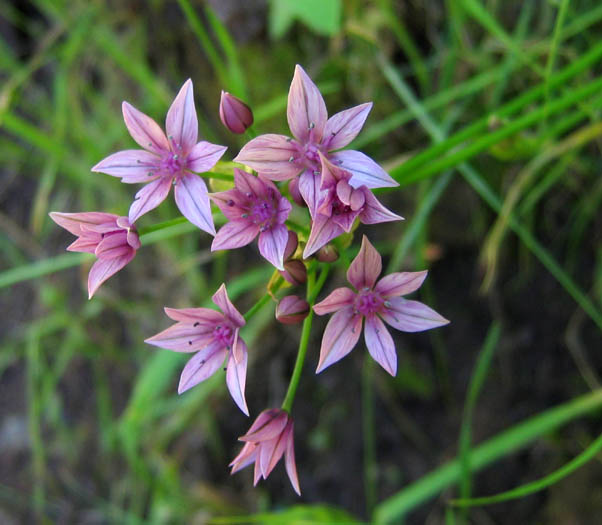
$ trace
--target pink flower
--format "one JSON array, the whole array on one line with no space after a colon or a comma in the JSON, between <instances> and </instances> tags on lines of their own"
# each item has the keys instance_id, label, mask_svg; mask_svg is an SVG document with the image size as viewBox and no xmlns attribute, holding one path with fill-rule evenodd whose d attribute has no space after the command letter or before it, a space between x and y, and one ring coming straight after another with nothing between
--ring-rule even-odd
<instances>
[{"instance_id":1,"label":"pink flower","mask_svg":"<svg viewBox=\"0 0 602 525\"><path fill-rule=\"evenodd\" d=\"M126 150L111 155L93 167L92 171L104 173L121 178L123 183L148 183L137 193L129 211L129 218L131 223L135 222L139 217L157 207L167 196L173 183L176 203L182 214L192 223L201 229L213 235L215 231L206 184L201 178L191 172L205 172L211 169L221 157L227 148L204 141L198 142L198 123L194 104L192 83L189 78L183 85L168 111L166 121L167 137L155 121L126 102L122 106L125 123L131 136L145 150Z\"/></svg>"},{"instance_id":2,"label":"pink flower","mask_svg":"<svg viewBox=\"0 0 602 525\"><path fill-rule=\"evenodd\" d=\"M352 174L355 184L364 185L369 188L390 187L399 185L386 172L371 159L361 152L351 150L333 153L349 144L361 130L373 103L363 104L340 112L329 118L324 101L320 92L301 66L297 65L289 91L287 113L288 123L294 139L282 135L272 134L261 135L247 143L234 160L250 166L267 178L278 181L292 179L301 173L298 188L313 216L319 195L320 153Z\"/></svg>"},{"instance_id":3,"label":"pink flower","mask_svg":"<svg viewBox=\"0 0 602 525\"><path fill-rule=\"evenodd\" d=\"M232 475L255 461L254 486L261 478L266 479L284 453L286 471L295 492L300 496L300 490L296 467L294 452L293 433L294 422L288 413L281 409L272 409L264 411L259 415L246 434L238 439L246 443L238 456L230 463Z\"/></svg>"},{"instance_id":4,"label":"pink flower","mask_svg":"<svg viewBox=\"0 0 602 525\"><path fill-rule=\"evenodd\" d=\"M212 244L212 251L237 248L247 245L259 235L258 245L261 255L279 270L284 270L283 262L284 254L288 239L288 231L284 224L290 212L292 207L289 201L281 195L275 185L271 181L250 174L239 169L235 169L234 179L236 184L233 189L222 192L211 194L210 198L230 221L221 228L215 237Z\"/></svg>"},{"instance_id":5,"label":"pink flower","mask_svg":"<svg viewBox=\"0 0 602 525\"><path fill-rule=\"evenodd\" d=\"M403 219L384 207L367 187L354 179L351 173L331 163L324 155L320 152L321 166L321 194L313 218L311 231L303 255L305 259L337 236L350 231L356 218L365 224L373 224Z\"/></svg>"},{"instance_id":6,"label":"pink flower","mask_svg":"<svg viewBox=\"0 0 602 525\"><path fill-rule=\"evenodd\" d=\"M407 300L401 297L418 289L426 278L427 272L406 272L390 274L377 281L382 269L381 257L364 235L360 251L348 269L347 278L357 291L344 287L336 289L325 299L313 307L316 314L321 315L336 312L328 322L323 336L317 373L346 356L355 346L362 330L362 321L366 319L364 335L366 346L370 354L388 373L395 376L397 369L397 359L393 340L383 321L396 329L407 332L418 332L444 325L450 322L427 306L417 301Z\"/></svg>"},{"instance_id":7,"label":"pink flower","mask_svg":"<svg viewBox=\"0 0 602 525\"><path fill-rule=\"evenodd\" d=\"M186 364L181 375L178 390L180 394L210 377L220 368L227 356L226 382L231 395L238 407L248 416L248 410L244 393L246 380L247 360L247 348L245 342L239 335L240 328L246 324L243 317L230 301L224 283L212 297L213 302L221 309L223 313L207 308L191 308L181 309L165 308L165 314L178 323L144 341L147 343L176 352L196 353Z\"/></svg>"},{"instance_id":8,"label":"pink flower","mask_svg":"<svg viewBox=\"0 0 602 525\"><path fill-rule=\"evenodd\" d=\"M78 237L67 249L68 251L92 253L96 255L98 259L93 265L88 276L88 289L90 299L100 286L104 282L125 266L133 259L140 244L139 238L134 226L127 218L108 213L96 212L70 213L50 212L50 216L57 224Z\"/></svg>"}]
</instances>

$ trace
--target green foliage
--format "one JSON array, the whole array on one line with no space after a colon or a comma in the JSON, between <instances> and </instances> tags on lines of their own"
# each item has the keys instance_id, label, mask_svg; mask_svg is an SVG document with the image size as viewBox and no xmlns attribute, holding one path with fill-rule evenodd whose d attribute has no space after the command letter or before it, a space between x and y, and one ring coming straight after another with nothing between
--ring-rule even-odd
<instances>
[{"instance_id":1,"label":"green foliage","mask_svg":"<svg viewBox=\"0 0 602 525\"><path fill-rule=\"evenodd\" d=\"M280 38L287 32L295 20L298 20L317 33L324 35L333 35L340 32L342 8L341 0L305 0L301 1L293 0L270 0L270 6L269 25L270 35L274 38Z\"/></svg>"}]
</instances>

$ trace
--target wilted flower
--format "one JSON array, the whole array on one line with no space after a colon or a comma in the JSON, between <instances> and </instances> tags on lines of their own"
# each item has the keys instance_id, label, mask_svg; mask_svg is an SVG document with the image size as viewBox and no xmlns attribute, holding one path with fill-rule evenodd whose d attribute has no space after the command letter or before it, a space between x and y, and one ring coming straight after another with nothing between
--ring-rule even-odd
<instances>
[{"instance_id":1,"label":"wilted flower","mask_svg":"<svg viewBox=\"0 0 602 525\"><path fill-rule=\"evenodd\" d=\"M245 325L245 320L228 298L226 288L223 283L211 299L224 313L208 308L191 308L181 309L165 308L165 313L177 323L144 342L176 352L196 353L185 365L180 378L178 393L182 393L213 375L222 365L227 357L226 381L230 394L240 409L248 416L248 410L244 394L246 381L247 359L247 347L244 341L239 335L240 328Z\"/></svg>"},{"instance_id":2,"label":"wilted flower","mask_svg":"<svg viewBox=\"0 0 602 525\"><path fill-rule=\"evenodd\" d=\"M352 177L351 173L341 168L336 166L320 153L319 155L322 163L320 188L321 192L313 218L311 231L303 255L306 258L330 241L344 232L350 231L356 218L365 224L373 224L398 220L403 220L400 216L395 214L383 206L366 186Z\"/></svg>"},{"instance_id":3,"label":"wilted flower","mask_svg":"<svg viewBox=\"0 0 602 525\"><path fill-rule=\"evenodd\" d=\"M261 478L266 479L284 453L285 459L285 467L290 481L296 493L300 496L300 490L295 461L293 437L294 422L287 412L281 409L271 409L261 412L247 433L238 439L245 442L243 449L230 464L232 468L231 473L235 473L254 462L255 466L254 475L254 486Z\"/></svg>"},{"instance_id":4,"label":"wilted flower","mask_svg":"<svg viewBox=\"0 0 602 525\"><path fill-rule=\"evenodd\" d=\"M297 324L303 321L307 316L309 312L309 305L306 300L294 295L290 295L282 298L276 307L275 316L278 321L284 324Z\"/></svg>"},{"instance_id":5,"label":"wilted flower","mask_svg":"<svg viewBox=\"0 0 602 525\"><path fill-rule=\"evenodd\" d=\"M126 150L111 155L93 167L92 171L104 173L121 178L124 183L148 183L137 193L129 211L130 222L135 222L139 217L157 207L167 196L173 183L176 203L180 211L189 221L210 234L215 234L206 184L201 178L191 172L205 172L211 169L221 157L227 148L204 141L198 142L198 122L194 104L192 83L190 79L183 85L168 111L166 121L167 137L155 121L126 102L122 106L125 123L131 136L145 150Z\"/></svg>"},{"instance_id":6,"label":"wilted flower","mask_svg":"<svg viewBox=\"0 0 602 525\"><path fill-rule=\"evenodd\" d=\"M99 259L93 264L88 277L88 287L89 299L93 296L101 284L125 266L133 259L140 244L138 235L134 226L127 218L108 213L98 212L70 213L50 212L50 216L57 224L78 237L67 249L68 251L92 253Z\"/></svg>"},{"instance_id":7,"label":"wilted flower","mask_svg":"<svg viewBox=\"0 0 602 525\"><path fill-rule=\"evenodd\" d=\"M250 174L239 169L235 169L234 177L235 185L233 189L222 192L210 194L210 197L230 221L222 227L216 235L211 246L212 251L237 248L247 245L259 235L258 245L261 255L279 270L283 270L284 253L288 239L288 231L284 224L290 212L292 207L289 201L281 195L275 185L271 181Z\"/></svg>"},{"instance_id":8,"label":"wilted flower","mask_svg":"<svg viewBox=\"0 0 602 525\"><path fill-rule=\"evenodd\" d=\"M254 120L252 110L241 100L228 92L222 91L220 100L219 113L221 121L226 128L233 133L238 134L242 134L252 125Z\"/></svg>"},{"instance_id":9,"label":"wilted flower","mask_svg":"<svg viewBox=\"0 0 602 525\"><path fill-rule=\"evenodd\" d=\"M380 166L363 153L351 150L331 153L348 145L359 134L373 103L362 104L340 112L329 118L324 101L320 92L301 66L297 65L288 95L287 120L294 139L279 134L268 134L257 137L245 145L234 160L248 165L269 179L281 181L293 178L300 174L299 189L313 216L319 194L321 164L319 157L319 152L352 174L357 185L364 185L369 188L390 187L398 185Z\"/></svg>"},{"instance_id":10,"label":"wilted flower","mask_svg":"<svg viewBox=\"0 0 602 525\"><path fill-rule=\"evenodd\" d=\"M380 255L364 235L360 251L348 269L347 278L357 291L344 287L336 289L325 299L313 307L315 313L319 315L336 312L328 322L323 336L317 373L346 356L355 346L362 330L362 321L366 319L364 335L366 346L370 354L388 373L395 376L397 369L397 358L393 340L383 321L396 329L407 332L417 332L437 327L450 322L427 306L417 301L407 300L401 297L418 289L426 277L427 271L394 273L384 277L376 282L382 270L382 261Z\"/></svg>"}]
</instances>

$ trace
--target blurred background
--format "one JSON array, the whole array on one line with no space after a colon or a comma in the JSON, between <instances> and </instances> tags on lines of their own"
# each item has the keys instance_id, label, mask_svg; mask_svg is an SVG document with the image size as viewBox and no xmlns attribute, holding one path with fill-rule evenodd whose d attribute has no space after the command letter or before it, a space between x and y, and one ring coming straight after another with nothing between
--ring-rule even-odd
<instances>
[{"instance_id":1,"label":"blurred background","mask_svg":"<svg viewBox=\"0 0 602 525\"><path fill-rule=\"evenodd\" d=\"M353 522L590 524L602 517L602 472L599 457L546 489L514 501L460 511L446 504L454 497L492 495L546 476L589 447L600 431L602 252L601 246L602 150L602 9L598 1L405 0L19 1L0 1L0 523L348 523ZM135 147L123 123L120 106L124 99L162 123L170 102L185 79L192 78L202 138L230 147L224 158L231 161L246 139L228 133L218 119L220 90L237 94L254 109L257 132L286 133L286 97L296 62L302 65L324 93L330 114L362 102L375 101L367 125L351 147L362 150L384 166L402 185L378 197L407 221L367 228L391 271L430 269L419 298L452 321L449 326L422 334L394 333L400 368L395 379L371 364L362 342L345 360L314 376L325 318L317 318L293 414L301 499L292 492L282 465L253 489L251 468L231 477L227 465L240 449L237 439L251 424L233 405L220 374L179 397L176 382L186 357L145 345L143 339L170 325L161 308L204 305L222 281L243 313L263 294L271 273L252 248L211 255L209 235L181 225L151 235L137 257L88 301L85 286L91 259L63 251L73 238L49 220L48 211L104 211L125 215L137 187L89 169L113 151ZM252 416L281 402L293 367L301 327L276 324L272 304L255 316L243 334L251 350L246 394ZM142 228L179 216L172 198L140 220ZM344 282L343 266L329 278L322 296Z\"/></svg>"}]
</instances>

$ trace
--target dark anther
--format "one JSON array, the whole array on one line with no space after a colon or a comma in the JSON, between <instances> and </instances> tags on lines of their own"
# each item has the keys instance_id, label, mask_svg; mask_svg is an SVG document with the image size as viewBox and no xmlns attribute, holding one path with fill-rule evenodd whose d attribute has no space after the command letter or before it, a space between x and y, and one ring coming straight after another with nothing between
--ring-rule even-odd
<instances>
[{"instance_id":1,"label":"dark anther","mask_svg":"<svg viewBox=\"0 0 602 525\"><path fill-rule=\"evenodd\" d=\"M196 327L200 325L200 322L195 322L193 325L193 327Z\"/></svg>"},{"instance_id":2,"label":"dark anther","mask_svg":"<svg viewBox=\"0 0 602 525\"><path fill-rule=\"evenodd\" d=\"M192 341L189 340L188 343L190 345L192 345Z\"/></svg>"}]
</instances>

